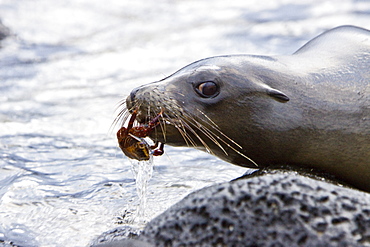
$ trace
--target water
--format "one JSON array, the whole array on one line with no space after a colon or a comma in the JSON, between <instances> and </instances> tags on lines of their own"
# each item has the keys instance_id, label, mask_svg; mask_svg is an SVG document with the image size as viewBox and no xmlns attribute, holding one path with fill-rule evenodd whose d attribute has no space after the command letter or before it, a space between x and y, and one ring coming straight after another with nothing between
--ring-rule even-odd
<instances>
[{"instance_id":1,"label":"water","mask_svg":"<svg viewBox=\"0 0 370 247\"><path fill-rule=\"evenodd\" d=\"M145 224L146 219L146 215L145 213L147 205L147 191L149 180L151 179L153 172L153 160L151 159L148 161L132 161L132 164L133 170L135 174L135 179L136 189L139 200L139 204L137 209L135 215L138 219L133 219L139 222L144 222Z\"/></svg>"},{"instance_id":2,"label":"water","mask_svg":"<svg viewBox=\"0 0 370 247\"><path fill-rule=\"evenodd\" d=\"M11 29L14 35L1 43L0 60L0 246L12 242L21 246L86 246L103 232L123 224L140 227L144 226L131 220L140 202L135 185L135 178L130 161L125 157L117 146L115 134L119 126L110 127L117 113L116 108L121 100L136 86L163 78L188 63L208 56L245 53L256 54L288 54L293 52L309 39L326 29L345 24L352 24L370 28L370 5L369 1L304 0L234 1L163 0L159 1L97 0L70 0L58 1L36 0L0 0L0 17L5 25ZM230 180L243 174L247 170L223 162L205 153L192 149L166 147L165 155L153 159L153 173L147 187L147 200L143 221L149 220L194 190L216 183Z\"/></svg>"}]
</instances>

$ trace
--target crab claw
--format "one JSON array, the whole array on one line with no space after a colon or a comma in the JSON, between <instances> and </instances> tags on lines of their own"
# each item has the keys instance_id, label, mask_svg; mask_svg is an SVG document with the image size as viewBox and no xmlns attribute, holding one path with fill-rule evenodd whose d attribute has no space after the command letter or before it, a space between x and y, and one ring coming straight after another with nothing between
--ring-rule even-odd
<instances>
[{"instance_id":1,"label":"crab claw","mask_svg":"<svg viewBox=\"0 0 370 247\"><path fill-rule=\"evenodd\" d=\"M155 156L160 156L164 154L164 143L161 143L159 148L152 151L152 155Z\"/></svg>"}]
</instances>

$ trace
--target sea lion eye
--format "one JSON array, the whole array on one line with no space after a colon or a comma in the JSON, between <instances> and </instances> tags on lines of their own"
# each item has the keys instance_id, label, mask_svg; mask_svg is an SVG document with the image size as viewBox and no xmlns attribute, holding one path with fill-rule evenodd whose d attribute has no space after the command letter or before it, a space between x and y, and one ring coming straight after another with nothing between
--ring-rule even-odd
<instances>
[{"instance_id":1,"label":"sea lion eye","mask_svg":"<svg viewBox=\"0 0 370 247\"><path fill-rule=\"evenodd\" d=\"M212 81L206 81L208 82L203 82L197 85L196 88L197 93L201 96L207 98L213 97L217 96L219 92L219 88L218 88L217 84Z\"/></svg>"}]
</instances>

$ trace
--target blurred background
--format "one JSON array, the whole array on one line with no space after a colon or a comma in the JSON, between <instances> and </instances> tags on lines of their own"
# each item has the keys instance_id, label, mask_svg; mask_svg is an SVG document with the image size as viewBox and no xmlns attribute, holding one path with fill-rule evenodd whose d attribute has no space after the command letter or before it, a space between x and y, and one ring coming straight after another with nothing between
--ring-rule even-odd
<instances>
[{"instance_id":1,"label":"blurred background","mask_svg":"<svg viewBox=\"0 0 370 247\"><path fill-rule=\"evenodd\" d=\"M119 126L111 126L116 115L119 103L137 86L161 79L189 63L202 58L216 55L235 54L285 55L292 53L310 39L324 31L340 25L355 25L370 29L370 2L365 0L257 0L214 1L184 0L135 1L123 0L63 0L59 1L41 0L0 0L0 19L5 27L0 26L0 30L6 37L1 41L0 58L0 246L86 246L103 232L124 225L141 228L144 224L132 222L129 217L136 211L138 202L131 162L125 157L117 146L115 134ZM165 156L154 157L154 172L148 186L148 200L145 216L147 221L157 215L192 191L215 183L227 181L242 175L247 169L227 164L208 154L189 148L174 148L167 146Z\"/></svg>"}]
</instances>

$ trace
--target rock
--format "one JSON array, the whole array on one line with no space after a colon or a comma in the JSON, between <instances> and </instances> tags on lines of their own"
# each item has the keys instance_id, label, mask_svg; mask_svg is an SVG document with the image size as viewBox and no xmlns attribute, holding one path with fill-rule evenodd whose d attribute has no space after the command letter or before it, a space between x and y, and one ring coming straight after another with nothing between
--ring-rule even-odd
<instances>
[{"instance_id":1,"label":"rock","mask_svg":"<svg viewBox=\"0 0 370 247\"><path fill-rule=\"evenodd\" d=\"M148 223L144 230L138 239L156 246L326 246L370 246L370 194L330 183L326 181L305 176L293 171L284 171L278 170L250 177L216 185L194 192Z\"/></svg>"},{"instance_id":2,"label":"rock","mask_svg":"<svg viewBox=\"0 0 370 247\"><path fill-rule=\"evenodd\" d=\"M154 247L154 246L148 243L142 241L130 239L124 239L126 240L122 240L110 242L94 245L90 246L93 247Z\"/></svg>"},{"instance_id":3,"label":"rock","mask_svg":"<svg viewBox=\"0 0 370 247\"><path fill-rule=\"evenodd\" d=\"M150 246L149 244L147 245L143 245L146 244L139 241L135 241L134 238L137 238L139 234L142 231L139 229L133 228L129 226L124 226L122 227L116 228L114 229L104 233L97 238L91 246L92 247L93 247L126 246L139 247Z\"/></svg>"}]
</instances>

